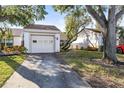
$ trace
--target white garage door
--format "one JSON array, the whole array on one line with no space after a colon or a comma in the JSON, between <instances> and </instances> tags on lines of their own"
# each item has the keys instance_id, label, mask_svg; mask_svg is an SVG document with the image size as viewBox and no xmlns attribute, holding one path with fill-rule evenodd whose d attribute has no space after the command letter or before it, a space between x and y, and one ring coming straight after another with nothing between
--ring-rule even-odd
<instances>
[{"instance_id":1,"label":"white garage door","mask_svg":"<svg viewBox=\"0 0 124 93\"><path fill-rule=\"evenodd\" d=\"M32 36L32 41L31 45L32 43L31 47L32 53L49 53L54 52L54 37L52 36Z\"/></svg>"}]
</instances>

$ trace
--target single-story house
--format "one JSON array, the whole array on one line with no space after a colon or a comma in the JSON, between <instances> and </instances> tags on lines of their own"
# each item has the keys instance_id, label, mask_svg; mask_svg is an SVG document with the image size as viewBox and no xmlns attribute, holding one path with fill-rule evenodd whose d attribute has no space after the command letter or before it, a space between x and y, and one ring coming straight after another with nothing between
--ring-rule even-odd
<instances>
[{"instance_id":1,"label":"single-story house","mask_svg":"<svg viewBox=\"0 0 124 93\"><path fill-rule=\"evenodd\" d=\"M85 30L79 33L76 41L74 41L71 45L70 49L82 49L83 48L84 49L88 47L88 46L98 48L99 46L103 46L103 37L101 33L99 32L95 32L91 30L85 29ZM117 32L116 39L116 45L118 45L123 43L124 45L123 41L124 43L123 38L121 41L121 37L120 39L118 33Z\"/></svg>"},{"instance_id":2,"label":"single-story house","mask_svg":"<svg viewBox=\"0 0 124 93\"><path fill-rule=\"evenodd\" d=\"M20 46L21 45L25 45L23 46L27 49L27 53L48 53L59 52L60 50L60 30L55 26L49 25L45 25L29 24L31 25L26 25L28 26L24 27L24 29L12 29L13 37L12 43L13 43L12 45L16 46L16 45Z\"/></svg>"},{"instance_id":3,"label":"single-story house","mask_svg":"<svg viewBox=\"0 0 124 93\"><path fill-rule=\"evenodd\" d=\"M103 45L102 40L102 34L97 32L97 33L90 30L87 30L87 29L83 31L78 34L77 40L72 43L70 49L82 49L83 47L83 49L88 47L88 46L92 47L96 47L97 48L101 45Z\"/></svg>"}]
</instances>

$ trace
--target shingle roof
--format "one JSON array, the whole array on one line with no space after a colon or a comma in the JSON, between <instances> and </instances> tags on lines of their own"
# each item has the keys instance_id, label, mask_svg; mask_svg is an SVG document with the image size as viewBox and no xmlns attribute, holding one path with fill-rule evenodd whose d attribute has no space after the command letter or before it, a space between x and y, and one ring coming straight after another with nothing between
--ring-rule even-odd
<instances>
[{"instance_id":1,"label":"shingle roof","mask_svg":"<svg viewBox=\"0 0 124 93\"><path fill-rule=\"evenodd\" d=\"M26 29L36 29L49 30L55 30L60 31L56 26L50 25L42 25L34 24L30 24L25 27L23 28Z\"/></svg>"}]
</instances>

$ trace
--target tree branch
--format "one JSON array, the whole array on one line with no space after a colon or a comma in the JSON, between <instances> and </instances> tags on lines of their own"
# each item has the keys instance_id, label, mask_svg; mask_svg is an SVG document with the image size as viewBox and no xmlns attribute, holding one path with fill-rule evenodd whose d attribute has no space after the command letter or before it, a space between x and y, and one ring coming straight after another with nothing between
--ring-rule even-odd
<instances>
[{"instance_id":1,"label":"tree branch","mask_svg":"<svg viewBox=\"0 0 124 93\"><path fill-rule=\"evenodd\" d=\"M85 28L86 30L90 30L97 33L101 33L102 31L96 29L90 28Z\"/></svg>"},{"instance_id":2,"label":"tree branch","mask_svg":"<svg viewBox=\"0 0 124 93\"><path fill-rule=\"evenodd\" d=\"M102 18L101 20L101 18L98 14L92 7L93 6L87 5L86 6L87 10L92 17L99 23L101 27L105 29L106 28L106 24Z\"/></svg>"},{"instance_id":3,"label":"tree branch","mask_svg":"<svg viewBox=\"0 0 124 93\"><path fill-rule=\"evenodd\" d=\"M99 8L98 9L101 15L100 16L103 21L104 19L105 24L107 24L107 21L104 13L103 12L101 5L98 5Z\"/></svg>"},{"instance_id":4,"label":"tree branch","mask_svg":"<svg viewBox=\"0 0 124 93\"><path fill-rule=\"evenodd\" d=\"M67 48L69 47L67 45L72 43L72 42L76 40L76 38L75 38L80 32L84 31L85 27L84 26L81 30L74 34L74 36L66 41L65 44L61 47L62 49ZM66 46L67 46L67 47L66 48Z\"/></svg>"},{"instance_id":5,"label":"tree branch","mask_svg":"<svg viewBox=\"0 0 124 93\"><path fill-rule=\"evenodd\" d=\"M2 22L8 19L9 19L10 16L1 16L0 14L0 22Z\"/></svg>"},{"instance_id":6,"label":"tree branch","mask_svg":"<svg viewBox=\"0 0 124 93\"><path fill-rule=\"evenodd\" d=\"M120 10L116 15L116 22L117 24L118 19L124 14L124 9Z\"/></svg>"},{"instance_id":7,"label":"tree branch","mask_svg":"<svg viewBox=\"0 0 124 93\"><path fill-rule=\"evenodd\" d=\"M102 33L103 36L105 36L105 33L101 30L99 30L91 28L86 28L84 29L88 30L98 33Z\"/></svg>"}]
</instances>

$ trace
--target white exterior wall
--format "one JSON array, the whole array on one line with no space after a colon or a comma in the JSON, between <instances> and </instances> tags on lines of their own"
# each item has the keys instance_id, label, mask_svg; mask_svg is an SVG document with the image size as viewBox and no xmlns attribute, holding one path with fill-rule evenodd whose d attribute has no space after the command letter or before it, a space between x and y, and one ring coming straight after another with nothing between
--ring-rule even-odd
<instances>
[{"instance_id":1,"label":"white exterior wall","mask_svg":"<svg viewBox=\"0 0 124 93\"><path fill-rule=\"evenodd\" d=\"M95 32L92 32L92 31L82 32L79 34L79 36L77 37L77 40L72 43L71 48L73 49L74 48L75 49L78 44L78 47L80 48L83 47L83 48L87 48L89 44L91 46L92 46L91 43L96 47L98 47L99 45L102 45L102 37L100 33L98 33L97 34ZM88 38L90 39L88 40ZM91 41L89 42L89 40ZM91 43L90 43L91 42Z\"/></svg>"},{"instance_id":2,"label":"white exterior wall","mask_svg":"<svg viewBox=\"0 0 124 93\"><path fill-rule=\"evenodd\" d=\"M24 32L24 46L27 50L27 53L30 53L31 52L30 47L30 34L28 32Z\"/></svg>"},{"instance_id":3,"label":"white exterior wall","mask_svg":"<svg viewBox=\"0 0 124 93\"><path fill-rule=\"evenodd\" d=\"M55 52L60 52L60 34L55 34Z\"/></svg>"},{"instance_id":4,"label":"white exterior wall","mask_svg":"<svg viewBox=\"0 0 124 93\"><path fill-rule=\"evenodd\" d=\"M32 51L31 46L32 43L31 36L35 35L36 36L54 36L54 41L55 43L54 48L54 52L60 52L60 33L58 32L49 31L49 34L47 30L47 32L43 32L42 30L42 32L38 30L31 30L27 29L29 30L26 29L24 33L24 46L29 50L26 52L31 53L32 53L31 49ZM51 34L51 32L52 32L52 33Z\"/></svg>"},{"instance_id":5,"label":"white exterior wall","mask_svg":"<svg viewBox=\"0 0 124 93\"><path fill-rule=\"evenodd\" d=\"M99 34L98 39L98 44L99 46L103 46L103 38L102 34Z\"/></svg>"},{"instance_id":6,"label":"white exterior wall","mask_svg":"<svg viewBox=\"0 0 124 93\"><path fill-rule=\"evenodd\" d=\"M16 46L16 45L20 46L22 43L23 37L19 36L14 36L13 41L13 45Z\"/></svg>"}]
</instances>

